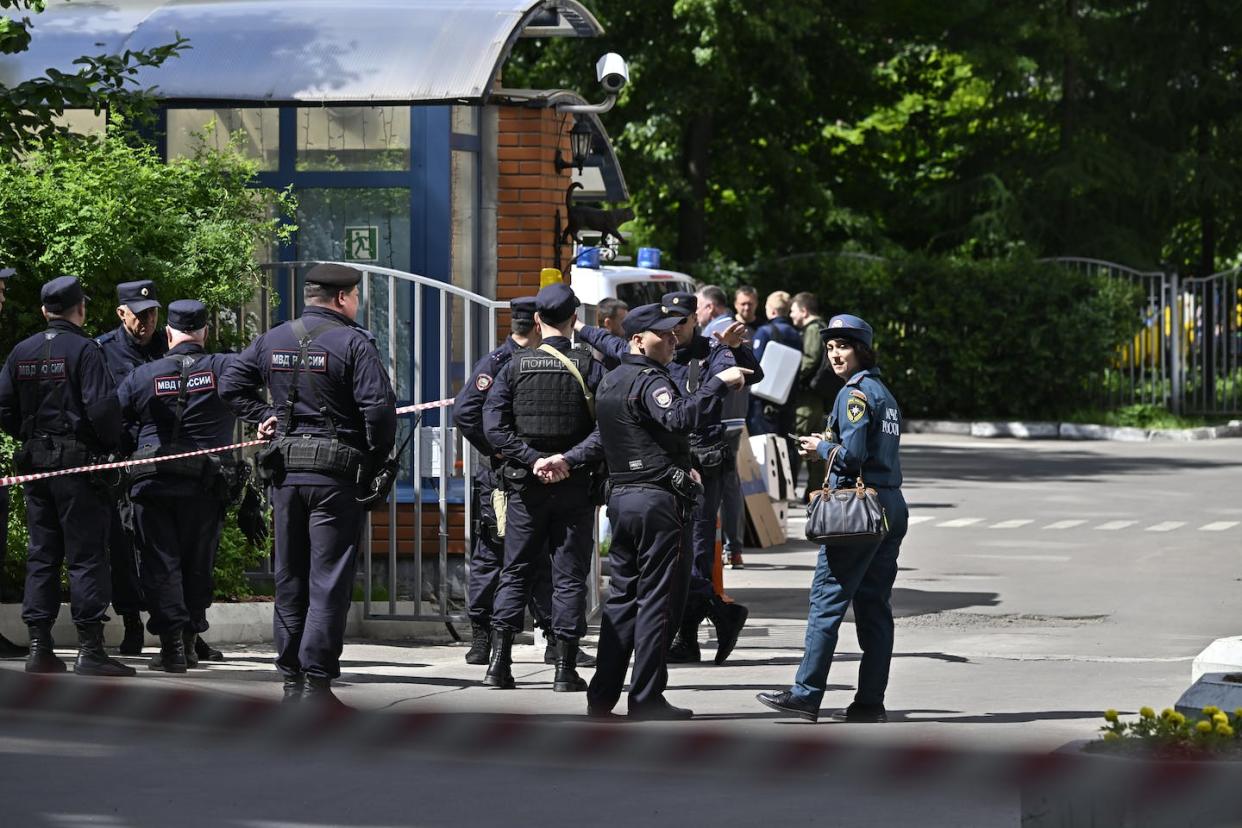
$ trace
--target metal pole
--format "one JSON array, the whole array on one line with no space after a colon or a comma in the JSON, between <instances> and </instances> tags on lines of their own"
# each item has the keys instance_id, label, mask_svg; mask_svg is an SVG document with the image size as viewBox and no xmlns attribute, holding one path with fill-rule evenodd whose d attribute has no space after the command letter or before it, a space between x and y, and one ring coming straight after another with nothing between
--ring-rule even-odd
<instances>
[{"instance_id":1,"label":"metal pole","mask_svg":"<svg viewBox=\"0 0 1242 828\"><path fill-rule=\"evenodd\" d=\"M462 458L464 541L463 574L468 584L473 542L473 480L474 450L463 438L461 442ZM464 316L463 337L463 383L468 382L475 362L474 355L474 317L480 308L472 301L463 301Z\"/></svg>"},{"instance_id":2,"label":"metal pole","mask_svg":"<svg viewBox=\"0 0 1242 828\"><path fill-rule=\"evenodd\" d=\"M1178 273L1175 269L1170 275L1170 286L1171 290L1174 325L1172 347L1170 351L1172 382L1172 390L1171 410L1176 415L1181 415L1183 406L1182 402L1183 386L1181 344L1182 338L1179 332L1181 325L1181 321L1177 312L1179 306L1180 286Z\"/></svg>"},{"instance_id":3,"label":"metal pole","mask_svg":"<svg viewBox=\"0 0 1242 828\"><path fill-rule=\"evenodd\" d=\"M389 614L396 615L397 591L398 512L396 492L389 498L388 509L389 533L388 558ZM390 379L395 390L399 385L397 370L397 347L396 280L390 274L388 281L388 348Z\"/></svg>"},{"instance_id":4,"label":"metal pole","mask_svg":"<svg viewBox=\"0 0 1242 828\"><path fill-rule=\"evenodd\" d=\"M414 493L413 507L414 511L414 615L421 615L422 611L422 467L422 429L420 424L412 438L414 457L413 473ZM415 284L413 317L415 323L414 340L415 354L414 359L413 398L415 403L423 402L422 388L423 343L421 324L423 317L423 287Z\"/></svg>"},{"instance_id":5,"label":"metal pole","mask_svg":"<svg viewBox=\"0 0 1242 828\"><path fill-rule=\"evenodd\" d=\"M438 412L439 420L439 452L440 456L438 501L439 511L439 580L440 612L442 617L448 617L448 585L447 566L448 536L447 493L450 461L448 419L445 411L441 408ZM440 356L439 399L448 399L450 383L449 370L450 364L449 353L452 347L449 311L453 300L450 295L442 293L439 311L441 341Z\"/></svg>"}]
</instances>

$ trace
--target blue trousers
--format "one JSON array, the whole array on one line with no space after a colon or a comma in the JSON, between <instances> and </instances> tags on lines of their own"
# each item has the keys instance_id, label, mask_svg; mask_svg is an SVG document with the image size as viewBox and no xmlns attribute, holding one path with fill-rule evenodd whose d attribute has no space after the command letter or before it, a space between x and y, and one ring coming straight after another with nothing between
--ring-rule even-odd
<instances>
[{"instance_id":1,"label":"blue trousers","mask_svg":"<svg viewBox=\"0 0 1242 828\"><path fill-rule=\"evenodd\" d=\"M900 546L907 530L908 510L900 489L886 489L878 492L889 523L889 533L878 546L872 544L830 548L821 547L810 593L810 606L805 641L805 651L791 692L797 697L817 705L821 703L838 640L839 627L852 600L859 644L862 654L855 700L864 704L883 704L888 681L894 641L891 594L897 571Z\"/></svg>"},{"instance_id":2,"label":"blue trousers","mask_svg":"<svg viewBox=\"0 0 1242 828\"><path fill-rule=\"evenodd\" d=\"M351 485L318 485L290 484L270 487L270 497L274 513L274 545L275 581L274 642L277 653L276 666L287 677L303 672L311 676L333 679L340 675L339 663L356 570L356 562L365 516L363 508L357 501L358 488Z\"/></svg>"},{"instance_id":3,"label":"blue trousers","mask_svg":"<svg viewBox=\"0 0 1242 828\"><path fill-rule=\"evenodd\" d=\"M712 579L716 552L716 525L722 499L724 476L719 468L714 471L702 473L703 493L696 502L691 519L691 542L693 565L690 577L689 592L708 599L715 593Z\"/></svg>"},{"instance_id":4,"label":"blue trousers","mask_svg":"<svg viewBox=\"0 0 1242 828\"><path fill-rule=\"evenodd\" d=\"M196 496L160 496L153 486L133 498L137 544L142 557L142 582L150 614L146 628L154 635L189 630L200 633L209 629L206 614L214 595L214 564L223 528L224 506L220 500L203 494Z\"/></svg>"},{"instance_id":5,"label":"blue trousers","mask_svg":"<svg viewBox=\"0 0 1242 828\"><path fill-rule=\"evenodd\" d=\"M726 459L722 481L722 493L720 510L724 553L741 552L744 547L743 540L745 507L737 467L737 454L739 449L741 434L740 430L728 434L727 441L731 452Z\"/></svg>"},{"instance_id":6,"label":"blue trousers","mask_svg":"<svg viewBox=\"0 0 1242 828\"><path fill-rule=\"evenodd\" d=\"M107 547L111 521L109 500L106 495L83 475L76 475L24 483L26 515L29 539L22 618L27 625L52 624L59 613L61 590L60 568L67 562L73 623L80 625L104 621L111 596L111 579Z\"/></svg>"},{"instance_id":7,"label":"blue trousers","mask_svg":"<svg viewBox=\"0 0 1242 828\"><path fill-rule=\"evenodd\" d=\"M115 612L120 615L134 614L147 609L142 589L140 576L139 553L124 528L119 505L112 505L111 528L109 534L109 549L112 585L112 602Z\"/></svg>"}]
</instances>

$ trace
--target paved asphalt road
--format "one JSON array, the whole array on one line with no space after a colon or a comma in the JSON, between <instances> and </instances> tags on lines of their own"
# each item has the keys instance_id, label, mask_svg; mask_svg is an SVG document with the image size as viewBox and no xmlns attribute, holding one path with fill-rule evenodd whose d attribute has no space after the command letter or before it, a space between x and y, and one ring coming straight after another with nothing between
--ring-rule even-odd
<instances>
[{"instance_id":1,"label":"paved asphalt road","mask_svg":"<svg viewBox=\"0 0 1242 828\"><path fill-rule=\"evenodd\" d=\"M873 744L933 744L1042 750L1096 734L1102 710L1170 706L1189 683L1192 658L1215 637L1242 634L1242 439L1195 443L1089 443L976 440L922 435L904 437L903 456L913 525L903 549L894 603L899 627L886 726L793 724L753 702L755 691L788 685L799 660L814 549L802 541L747 553L745 570L726 572L726 590L752 612L739 648L726 665L677 665L671 672L669 698L697 710L696 722L667 726L696 731L827 733ZM71 721L8 720L0 724L0 793L8 825L100 825L359 826L595 823L755 825L807 820L826 825L1018 825L1017 796L1012 790L939 795L936 791L865 789L831 778L812 784L669 777L580 768L445 762L414 756L370 762L322 751L256 752L167 740L151 744L112 730L84 730ZM340 695L353 705L374 709L528 713L555 719L583 713L582 696L549 693L551 673L530 645L516 648L519 690L505 693L478 686L482 670L461 662L462 646L348 644ZM275 698L279 692L265 647L234 647L225 662L180 678L142 671L140 681ZM846 623L824 710L849 704L859 658L851 624Z\"/></svg>"}]
</instances>

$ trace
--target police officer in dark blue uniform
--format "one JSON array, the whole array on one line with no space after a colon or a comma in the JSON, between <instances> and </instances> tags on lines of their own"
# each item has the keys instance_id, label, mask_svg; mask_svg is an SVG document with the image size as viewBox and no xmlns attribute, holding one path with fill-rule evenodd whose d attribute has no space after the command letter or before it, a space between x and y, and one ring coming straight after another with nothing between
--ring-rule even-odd
<instances>
[{"instance_id":1,"label":"police officer in dark blue uniform","mask_svg":"<svg viewBox=\"0 0 1242 828\"><path fill-rule=\"evenodd\" d=\"M7 532L5 528L8 524L10 488L4 488L0 493L0 560L7 560ZM28 654L28 648L15 644L0 634L0 658L25 658ZM7 287L7 280L15 275L15 269L6 267L0 267L0 311L3 311ZM4 591L0 584L0 592ZM4 473L9 474L7 468Z\"/></svg>"},{"instance_id":2,"label":"police officer in dark blue uniform","mask_svg":"<svg viewBox=\"0 0 1242 828\"><path fill-rule=\"evenodd\" d=\"M133 369L163 356L167 349L164 333L157 330L160 306L154 282L149 279L118 283L116 312L121 322L118 327L97 337L117 389ZM109 535L109 547L113 584L113 606L124 622L124 636L118 650L121 654L136 655L141 654L143 643L143 626L139 612L147 608L141 590L137 555L124 524L132 521L129 515L122 515L122 511L128 511L129 505L123 502L113 506L112 526Z\"/></svg>"},{"instance_id":3,"label":"police officer in dark blue uniform","mask_svg":"<svg viewBox=\"0 0 1242 828\"><path fill-rule=\"evenodd\" d=\"M299 700L339 704L331 690L331 681L340 674L339 662L356 569L356 560L367 506L387 498L387 490L371 491L375 470L387 461L396 437L395 394L370 332L357 325L361 271L342 265L319 264L306 273L304 293L306 307L303 315L256 338L220 377L220 395L241 418L253 422L253 402L264 402L262 388L270 390L273 410L260 424L260 435L276 437L256 458L269 482L275 517L275 663L285 679L285 701Z\"/></svg>"},{"instance_id":4,"label":"police officer in dark blue uniform","mask_svg":"<svg viewBox=\"0 0 1242 828\"><path fill-rule=\"evenodd\" d=\"M24 442L15 459L22 473L77 467L94 462L118 448L122 425L115 388L99 345L85 335L82 329L86 316L85 296L76 277L61 276L42 286L41 306L49 328L22 341L13 350L0 373L0 427ZM31 643L26 669L30 672L64 672L66 664L53 653L52 627L59 610L61 564L67 562L73 620L78 630L79 650L73 671L85 675L132 676L135 670L107 656L103 648L103 628L111 591L107 547L110 496L101 478L85 473L25 483L25 506L30 540L23 612Z\"/></svg>"},{"instance_id":5,"label":"police officer in dark blue uniform","mask_svg":"<svg viewBox=\"0 0 1242 828\"><path fill-rule=\"evenodd\" d=\"M143 591L150 609L149 631L160 638L161 649L150 668L179 674L198 664L194 643L197 635L207 630L206 610L212 602L214 561L221 534L227 498L236 472L231 459L210 455L136 466L130 475L135 535L142 562ZM117 388L126 429L136 450L132 457L143 458L223 446L231 443L236 420L232 410L218 397L219 378L236 355L207 353L204 348L208 317L207 308L197 300L179 300L169 304L166 337L170 349L165 357L137 367ZM261 421L268 407L250 400L240 401L251 406L249 419Z\"/></svg>"},{"instance_id":6,"label":"police officer in dark blue uniform","mask_svg":"<svg viewBox=\"0 0 1242 828\"><path fill-rule=\"evenodd\" d=\"M889 531L879 544L869 543L821 549L811 591L804 655L793 686L788 690L759 693L757 699L766 706L813 722L817 719L844 614L852 603L859 645L863 652L855 698L844 713L846 722L887 722L884 704L894 642L891 594L898 568L898 554L908 526L908 509L901 490L902 478L899 455L902 415L894 396L883 383L875 363L872 329L865 321L850 314L835 315L823 331L827 357L836 375L844 381L827 421L828 433L800 437L802 451L832 460L829 483L831 489L853 487L860 476L867 487L876 489Z\"/></svg>"},{"instance_id":7,"label":"police officer in dark blue uniform","mask_svg":"<svg viewBox=\"0 0 1242 828\"><path fill-rule=\"evenodd\" d=\"M716 551L716 525L722 497L725 463L736 462L727 440L721 405L711 405L698 422L690 437L694 467L701 476L703 490L687 528L692 556L689 591L684 609L673 606L681 621L668 656L671 662L697 662L701 659L697 631L704 618L710 618L716 629L718 646L714 662L722 665L734 648L749 613L741 604L724 602L715 591L712 580ZM677 342L675 356L666 368L683 396L693 395L707 378L734 364L750 370L746 383L761 381L763 374L750 348L744 344L745 324L736 322L710 339L696 333L697 295L687 292L664 294L660 304L682 320L674 329ZM580 336L598 350L619 357L629 345L599 328L582 327Z\"/></svg>"},{"instance_id":8,"label":"police officer in dark blue uniform","mask_svg":"<svg viewBox=\"0 0 1242 828\"><path fill-rule=\"evenodd\" d=\"M498 347L478 362L454 402L454 423L480 456L473 473L472 499L473 541L467 590L467 610L472 626L472 644L465 657L467 664L483 665L489 663L491 652L491 622L493 603L503 561L504 540L498 534L498 525L493 500L497 487L496 468L504 458L487 442L483 429L483 407L496 377L508 363L514 352L524 348L539 348L542 334L535 322L535 297L517 297L510 302L512 334ZM530 605L536 624L543 629L546 643L544 663L555 664L555 641L551 628L552 589L550 556L536 556ZM595 660L580 650L578 666L593 666Z\"/></svg>"},{"instance_id":9,"label":"police officer in dark blue uniform","mask_svg":"<svg viewBox=\"0 0 1242 828\"><path fill-rule=\"evenodd\" d=\"M628 704L631 719L688 719L692 711L670 705L663 695L667 682L666 652L671 638L675 602L686 586L680 561L686 557L685 526L694 504L700 499L699 473L692 469L690 435L716 412L730 388L741 388L746 373L735 365L705 376L691 395L684 395L666 368L673 356L677 337L672 333L685 319L666 305L650 304L631 310L622 325L629 338L629 351L600 384L597 400L600 435L604 444L611 488L607 511L613 530L610 552L610 592L604 604L597 667L588 692L588 715L607 718L619 700L631 654L635 657Z\"/></svg>"},{"instance_id":10,"label":"police officer in dark blue uniform","mask_svg":"<svg viewBox=\"0 0 1242 828\"><path fill-rule=\"evenodd\" d=\"M570 347L577 299L568 285L558 283L542 288L536 298L536 317L544 339L540 348L517 351L499 375L483 409L486 440L505 458L500 471L508 497L503 565L493 607L493 651L484 683L499 688L512 688L511 651L514 635L520 631L538 556L551 554L553 583L552 628L558 644L553 690L559 692L585 691L587 685L576 673L579 640L586 632L586 580L593 548L594 506L591 499L592 473L604 456L594 418L593 394L604 372L585 347Z\"/></svg>"}]
</instances>

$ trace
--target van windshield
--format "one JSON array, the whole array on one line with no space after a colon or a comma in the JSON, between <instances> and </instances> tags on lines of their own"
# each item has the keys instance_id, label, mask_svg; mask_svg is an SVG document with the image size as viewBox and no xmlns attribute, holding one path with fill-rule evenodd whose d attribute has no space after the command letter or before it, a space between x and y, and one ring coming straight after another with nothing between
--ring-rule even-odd
<instances>
[{"instance_id":1,"label":"van windshield","mask_svg":"<svg viewBox=\"0 0 1242 828\"><path fill-rule=\"evenodd\" d=\"M694 288L690 283L682 281L646 281L640 282L620 283L616 285L617 298L625 302L631 309L646 304L658 303L663 295L671 292L680 291L693 292Z\"/></svg>"}]
</instances>

